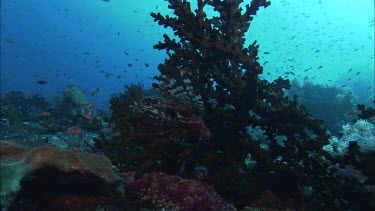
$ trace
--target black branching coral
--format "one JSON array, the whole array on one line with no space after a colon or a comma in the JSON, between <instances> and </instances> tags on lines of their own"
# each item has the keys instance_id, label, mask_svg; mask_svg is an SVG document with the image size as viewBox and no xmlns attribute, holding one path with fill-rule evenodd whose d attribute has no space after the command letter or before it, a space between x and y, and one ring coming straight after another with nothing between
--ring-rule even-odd
<instances>
[{"instance_id":1,"label":"black branching coral","mask_svg":"<svg viewBox=\"0 0 375 211\"><path fill-rule=\"evenodd\" d=\"M171 0L169 8L174 10L175 17L165 16L153 13L151 15L159 24L173 29L175 35L179 37L179 40L171 39L168 35L164 34L164 42L160 42L153 47L160 50L166 50L169 57L164 64L160 64L158 67L162 75L167 75L175 79L180 82L183 80L179 74L181 69L185 69L191 72L191 80L196 92L200 94L202 97L208 117L214 113L227 123L237 119L238 124L237 130L247 124L243 121L238 121L249 108L252 102L257 98L258 80L258 75L262 73L262 68L257 60L258 47L255 42L248 47L244 47L245 39L245 35L250 25L251 20L261 6L266 7L271 3L263 0L253 1L251 5L247 5L244 13L239 6L243 1L241 0L225 1L205 1L199 0L197 9L192 12L189 1ZM209 19L204 11L204 8L210 6L220 15ZM228 110L232 115L227 115L214 112L220 110Z\"/></svg>"},{"instance_id":2,"label":"black branching coral","mask_svg":"<svg viewBox=\"0 0 375 211\"><path fill-rule=\"evenodd\" d=\"M160 50L166 50L169 57L158 67L162 75L159 79L165 75L174 79L179 83L183 83L184 78L180 75L181 70L189 71L189 77L195 92L201 96L205 111L204 121L213 134L227 140L240 140L245 127L249 125L254 124L264 127L268 127L269 135L273 138L277 132L282 133L292 140L296 140L294 133L302 133L297 137L302 137L307 141L312 139L304 126L308 127L321 137L311 146L310 142L305 147L319 150L320 146L327 143L328 137L325 130L321 128L320 122L314 119L303 109L297 108L297 105L284 97L282 88L289 88L289 81L279 79L271 84L258 78L259 74L262 74L262 68L258 61L258 46L255 41L245 48L245 34L248 30L254 16L260 8L269 6L270 2L262 0L253 0L250 5L246 5L244 11L240 6L242 0L221 1L217 0L198 0L197 9L192 12L190 2L179 0L169 0L169 6L174 12L174 17L152 13L151 16L161 25L171 28L179 39L171 39L168 35L164 34L164 42L160 42L153 47ZM211 7L219 14L208 19L204 7ZM260 119L249 114L250 111L258 114L262 114Z\"/></svg>"},{"instance_id":3,"label":"black branching coral","mask_svg":"<svg viewBox=\"0 0 375 211\"><path fill-rule=\"evenodd\" d=\"M165 34L163 41L156 44L154 48L166 51L168 58L158 66L160 73L152 89L145 93L140 86L128 87L124 93L112 98L113 121L121 135L113 140L98 141L97 145L105 150L123 171L136 171L137 178L154 171L178 175L184 178L194 178L194 169L198 166L203 166L209 172L203 180L213 187L224 199L238 208L252 205L265 193L273 193L289 204L273 204L266 208L278 210L303 210L307 209L338 210L354 209L361 210L374 210L368 207L372 196L360 184L337 173L337 163L344 163L345 159L355 159L356 155L341 160L324 151L323 146L328 144L330 136L320 120L315 119L303 106L299 106L297 96L290 98L285 96L284 90L290 88L290 81L280 78L271 82L264 80L259 77L263 70L258 61L258 46L255 41L250 46L245 46L245 35L259 9L270 5L270 1L260 0L245 1L239 0L197 0L197 9L193 11L189 2L185 0L168 0L169 8L174 12L173 16L151 13L155 21L174 32L173 38ZM211 7L215 12L213 17L208 17L206 13Z\"/></svg>"},{"instance_id":4,"label":"black branching coral","mask_svg":"<svg viewBox=\"0 0 375 211\"><path fill-rule=\"evenodd\" d=\"M329 136L326 129L322 127L322 122L313 118L304 107L297 106L297 95L291 100L284 96L284 90L290 88L290 81L279 78L271 83L258 77L263 71L258 61L258 46L255 40L250 46L245 46L245 34L249 29L252 20L260 8L269 6L271 2L264 0L253 0L242 8L243 0L197 0L197 10L192 11L190 3L185 0L169 0L168 8L173 10L174 16L151 13L155 21L166 28L171 28L177 38L172 38L164 34L164 41L157 44L153 48L166 51L168 58L158 66L161 76L155 78L163 84L166 78L178 84L183 84L187 75L192 87L190 91L202 99L204 110L202 119L212 135L208 146L199 147L189 155L190 163L195 159L207 166L213 174L207 178L226 199L239 206L245 206L257 193L268 190L270 184L274 193L283 195L284 199L290 197L303 204L308 203L312 206L319 206L330 209L348 208L347 200L354 204L359 203L342 193L344 185L347 181L336 179L335 171L326 159L331 159L322 149L323 145L328 144ZM267 149L262 148L259 142L249 135L249 126L257 126L262 129L269 142ZM254 175L243 174L244 160L249 152L257 164ZM316 194L308 199L300 193L303 188L312 189ZM207 18L206 7L211 7L216 13L213 17ZM181 74L181 71L188 72L188 75ZM287 194L284 190L290 190ZM225 179L226 183L221 183Z\"/></svg>"}]
</instances>

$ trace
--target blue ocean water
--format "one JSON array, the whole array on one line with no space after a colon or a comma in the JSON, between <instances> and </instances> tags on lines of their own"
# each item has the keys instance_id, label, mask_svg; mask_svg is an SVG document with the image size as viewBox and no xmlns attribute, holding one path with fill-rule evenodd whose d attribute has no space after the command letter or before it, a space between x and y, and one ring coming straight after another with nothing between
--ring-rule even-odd
<instances>
[{"instance_id":1,"label":"blue ocean water","mask_svg":"<svg viewBox=\"0 0 375 211\"><path fill-rule=\"evenodd\" d=\"M95 0L84 0L80 1L70 0L52 0L48 1L36 0L3 0L1 4L1 95L15 89L31 94L40 93L49 99L69 86L73 86L84 92L87 101L101 108L108 108L108 101L111 94L123 91L123 85L141 82L148 88L153 81L152 77L158 74L157 65L166 59L166 53L153 49L153 45L163 40L162 35L166 33L172 35L171 31L155 24L149 12L171 13L165 1L147 0L140 1L130 0L113 0L109 1ZM313 83L349 87L364 104L374 92L374 0L359 0L354 4L348 0L312 0L273 0L271 6L266 9L262 8L254 18L246 38L249 45L256 39L260 47L259 60L264 69L263 77L272 81L280 76L288 78L301 80L307 76ZM45 81L47 84L38 84L37 81ZM214 11L208 11L209 15L215 15Z\"/></svg>"},{"instance_id":2,"label":"blue ocean water","mask_svg":"<svg viewBox=\"0 0 375 211\"><path fill-rule=\"evenodd\" d=\"M199 34L180 43L171 30L155 23L149 14L160 12L159 21L166 15L174 16L167 3L176 4L176 11L186 6L180 2L190 2L193 9L197 8L197 0L2 0L1 5L1 64L0 129L1 180L0 208L12 210L79 210L83 209L124 210L164 209L169 210L234 210L238 209L307 210L375 210L375 170L374 49L374 0L346 0L271 0L271 5L262 0L253 0L260 8L254 17L246 37L245 50L226 26L239 16L228 18L225 13L236 12L238 5L230 11L223 10L221 20L197 29L183 21L174 22L191 28ZM162 41L164 33L177 40L177 49L170 42L166 49L177 52L169 59L166 53L152 47ZM218 8L240 0L213 0ZM220 15L207 5L205 12L209 18ZM259 49L257 60L263 68L253 61L254 49ZM245 31L237 25L229 29ZM159 64L163 76L157 78ZM250 46L256 40L259 47Z\"/></svg>"}]
</instances>

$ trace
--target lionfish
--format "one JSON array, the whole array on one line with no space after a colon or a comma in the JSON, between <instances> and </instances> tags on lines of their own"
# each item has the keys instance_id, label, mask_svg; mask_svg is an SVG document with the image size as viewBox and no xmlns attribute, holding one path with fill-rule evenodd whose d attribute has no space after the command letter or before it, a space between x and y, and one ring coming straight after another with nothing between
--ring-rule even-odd
<instances>
[{"instance_id":1,"label":"lionfish","mask_svg":"<svg viewBox=\"0 0 375 211\"><path fill-rule=\"evenodd\" d=\"M193 137L198 138L199 141L208 141L211 137L211 133L204 123L202 117L204 113L204 104L201 95L195 93L189 76L190 76L189 72L185 70L181 70L182 82L179 82L175 79L166 75L162 75L159 80L160 84L152 84L162 94L161 98L146 100L137 106L139 108L152 117L171 127L172 128L165 133L169 135L170 139L177 143L181 142L189 137Z\"/></svg>"}]
</instances>

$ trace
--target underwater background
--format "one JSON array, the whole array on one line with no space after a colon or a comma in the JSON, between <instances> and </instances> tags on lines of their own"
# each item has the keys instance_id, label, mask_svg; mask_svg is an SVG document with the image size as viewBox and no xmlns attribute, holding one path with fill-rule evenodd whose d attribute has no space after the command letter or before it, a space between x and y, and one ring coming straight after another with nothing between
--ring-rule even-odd
<instances>
[{"instance_id":1,"label":"underwater background","mask_svg":"<svg viewBox=\"0 0 375 211\"><path fill-rule=\"evenodd\" d=\"M0 53L1 93L0 102L1 178L0 205L3 210L81 210L85 209L120 210L160 209L173 210L375 210L375 119L374 0L271 0L240 1L198 0L183 1L179 0L2 0L1 5ZM240 16L239 11L250 16Z\"/></svg>"},{"instance_id":2,"label":"underwater background","mask_svg":"<svg viewBox=\"0 0 375 211\"><path fill-rule=\"evenodd\" d=\"M96 1L85 0L81 1L16 1L4 0L1 5L1 93L3 94L11 90L21 90L31 94L40 93L50 98L71 84L85 92L88 101L101 108L108 108L108 100L111 94L122 91L124 84L135 82L141 82L148 87L153 82L150 78L158 74L157 65L162 62L166 56L164 52L156 50L151 47L162 39L162 33L172 34L170 30L158 26L149 15L152 11L170 14L164 1ZM321 1L275 0L268 9L261 8L251 26L252 30L246 34L246 43L250 44L255 39L260 45L259 61L264 69L263 77L269 80L273 80L280 76L302 80L306 76L314 83L318 84L350 87L360 101L369 105L373 102L367 98L374 94L374 2L370 0L362 0L353 4L349 1ZM89 96L97 87L100 91L96 96ZM38 85L37 80L44 80L48 84ZM291 71L296 75L285 74ZM150 64L147 68L144 63Z\"/></svg>"}]
</instances>

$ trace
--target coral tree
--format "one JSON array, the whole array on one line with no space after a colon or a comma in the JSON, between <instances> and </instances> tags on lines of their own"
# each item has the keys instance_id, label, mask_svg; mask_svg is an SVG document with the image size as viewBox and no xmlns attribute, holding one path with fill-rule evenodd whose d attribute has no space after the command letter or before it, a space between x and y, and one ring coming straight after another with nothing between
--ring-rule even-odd
<instances>
[{"instance_id":1,"label":"coral tree","mask_svg":"<svg viewBox=\"0 0 375 211\"><path fill-rule=\"evenodd\" d=\"M126 166L124 170L136 170L135 177L139 178L146 172L159 171L191 178L196 166L204 166L209 172L203 181L213 186L224 199L238 207L244 207L252 203L263 193L269 191L281 201L296 201L292 205L300 208L313 207L317 209L334 209L363 208L371 196L362 189L356 181L350 181L336 174L336 169L331 166L338 162L321 148L328 143L329 136L321 121L314 119L305 108L298 106L296 95L291 100L284 96L284 89L290 88L290 82L281 78L271 82L258 78L263 69L258 62L258 45L254 42L246 47L244 38L254 16L260 8L269 6L270 2L263 0L253 0L242 9L243 0L198 0L197 10L193 11L188 0L169 0L169 7L174 13L173 17L157 13L150 13L154 20L165 27L171 28L177 38L173 39L164 33L164 41L157 44L153 48L166 51L168 58L158 68L162 75L155 77L161 82L153 87L168 86L167 93L162 91L161 95L168 100L168 104L163 107L173 111L173 105L181 105L180 95L184 93L201 102L203 112L193 109L189 109L202 119L205 130L210 135L205 137L208 141L201 143L197 135L184 142L168 142L161 136L169 130L168 125L161 124L161 119L169 119L161 109L162 101L153 99L142 99L137 103L121 102L120 98L112 100L113 117L125 140L121 142L116 141L98 142L98 146L116 147L116 153L113 157L117 159L119 166ZM249 135L246 130L249 126L258 127L262 130L269 143L268 148L262 148L259 142ZM218 14L209 19L205 12L206 7L211 7ZM251 158L252 168L246 166L245 159ZM174 112L176 118L181 110L179 106ZM150 118L146 118L150 113L154 114ZM354 192L358 197L350 197ZM281 142L279 136L285 137ZM122 162L118 153L124 158ZM182 117L195 116L190 114Z\"/></svg>"},{"instance_id":2,"label":"coral tree","mask_svg":"<svg viewBox=\"0 0 375 211\"><path fill-rule=\"evenodd\" d=\"M289 82L280 79L271 84L259 79L258 75L262 73L262 68L257 60L258 46L255 41L249 47L244 47L245 35L255 14L261 6L266 7L271 3L267 1L252 1L251 6L247 5L244 13L239 5L244 1L240 0L226 1L198 1L198 7L195 13L191 11L190 3L186 1L170 1L169 8L174 10L175 17L163 16L159 13L151 14L159 24L172 28L180 40L172 40L168 35L164 35L164 43L160 42L153 47L160 50L166 50L169 57L165 62L158 67L162 75L167 75L178 81L182 81L180 72L182 68L191 72L190 77L196 92L202 96L206 113L206 121L209 128L215 131L217 136L225 134L232 139L236 139L244 127L255 122L263 126L271 122L278 124L271 130L283 129L287 134L288 130L301 128L301 124L311 125L312 129L322 138L317 142L322 142L327 137L317 121L310 120L305 113L294 104L282 98L282 88L289 88ZM219 17L207 18L203 8L209 4L219 13ZM248 114L251 109L261 116L260 120ZM296 116L295 123L284 124L291 119L292 115ZM301 132L303 136L307 137L306 132ZM292 135L288 138L294 139Z\"/></svg>"},{"instance_id":3,"label":"coral tree","mask_svg":"<svg viewBox=\"0 0 375 211\"><path fill-rule=\"evenodd\" d=\"M226 123L230 123L232 128L235 127L239 130L246 124L246 119L243 121L243 114L246 113L257 98L257 91L258 75L262 73L262 68L256 60L258 47L255 42L246 48L243 46L245 41L244 37L250 25L250 22L260 6L267 7L270 3L266 1L253 1L250 7L248 4L243 14L239 5L243 1L205 1L199 0L196 12L191 11L190 3L186 1L170 1L169 8L174 10L175 17L163 16L159 13L157 14L153 13L151 14L159 24L165 27L170 27L174 30L174 34L181 39L177 41L171 39L168 35L164 34L164 43L159 42L154 48L161 50L166 50L169 57L164 64L160 64L158 68L163 75L167 75L178 81L182 81L180 70L185 69L191 73L190 79L197 92L202 96L206 109L207 115L214 115L219 118L224 118ZM212 6L215 11L219 12L220 17L207 18L203 8L207 5ZM233 106L234 108L230 115L220 114L217 110L227 110L227 106Z\"/></svg>"}]
</instances>

